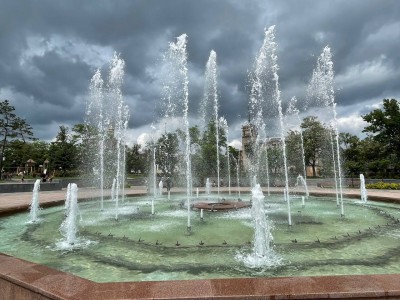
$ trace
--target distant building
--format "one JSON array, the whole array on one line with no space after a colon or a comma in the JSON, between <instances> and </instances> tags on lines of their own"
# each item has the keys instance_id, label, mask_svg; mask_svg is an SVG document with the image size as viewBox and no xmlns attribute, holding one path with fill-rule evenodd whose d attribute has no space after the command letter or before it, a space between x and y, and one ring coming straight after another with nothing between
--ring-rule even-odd
<instances>
[{"instance_id":1,"label":"distant building","mask_svg":"<svg viewBox=\"0 0 400 300\"><path fill-rule=\"evenodd\" d=\"M258 132L257 134L256 126L254 125L249 122L242 126L242 149L240 157L240 161L241 161L243 167L247 170L250 168L251 160L251 156L253 155L254 147L257 137Z\"/></svg>"},{"instance_id":2,"label":"distant building","mask_svg":"<svg viewBox=\"0 0 400 300\"><path fill-rule=\"evenodd\" d=\"M242 127L242 150L240 153L240 161L242 166L245 170L249 170L251 165L251 158L253 154L258 133L255 125L247 121ZM281 137L268 137L263 141L259 141L259 143L268 149L282 149L282 141ZM312 167L310 166L306 166L306 176L313 176ZM320 176L320 168L321 170L319 159L317 163L316 170L317 176ZM288 166L289 171L294 172L294 166ZM298 170L297 172L302 175L304 171Z\"/></svg>"}]
</instances>

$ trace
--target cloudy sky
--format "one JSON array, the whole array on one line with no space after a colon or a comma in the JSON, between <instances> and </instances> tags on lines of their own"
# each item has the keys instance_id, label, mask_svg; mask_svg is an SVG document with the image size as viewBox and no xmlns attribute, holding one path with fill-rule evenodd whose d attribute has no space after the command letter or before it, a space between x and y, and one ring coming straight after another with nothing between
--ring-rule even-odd
<instances>
[{"instance_id":1,"label":"cloudy sky","mask_svg":"<svg viewBox=\"0 0 400 300\"><path fill-rule=\"evenodd\" d=\"M149 132L151 123L156 123L161 88L157 76L157 70L169 43L185 32L188 36L189 86L190 115L194 121L198 115L198 105L203 93L205 64L212 49L217 52L219 75L220 112L229 122L231 139L240 139L240 127L247 118L248 88L248 73L263 41L265 28L276 24L276 41L278 45L280 86L284 103L294 96L301 100L305 97L306 89L318 56L326 45L330 46L334 59L336 98L340 130L358 134L364 126L360 116L379 106L383 98L400 98L400 1L396 0L301 0L141 0L46 1L0 0L0 100L8 99L16 109L16 113L32 125L36 137L45 140L53 140L61 124L70 126L83 122L90 80L97 68L101 68L104 78L114 52L120 53L126 64L123 92L124 98L130 109L129 133L131 142L135 142L145 132Z\"/></svg>"}]
</instances>

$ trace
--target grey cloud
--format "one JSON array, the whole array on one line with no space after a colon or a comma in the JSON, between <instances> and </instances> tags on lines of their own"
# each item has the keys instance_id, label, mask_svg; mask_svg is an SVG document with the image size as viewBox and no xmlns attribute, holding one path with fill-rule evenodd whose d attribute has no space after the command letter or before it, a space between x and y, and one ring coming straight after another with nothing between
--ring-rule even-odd
<instances>
[{"instance_id":1,"label":"grey cloud","mask_svg":"<svg viewBox=\"0 0 400 300\"><path fill-rule=\"evenodd\" d=\"M400 60L398 23L400 19L400 2L393 0L380 1L376 0L290 1L180 0L159 1L155 0L117 1L100 0L96 1L24 1L0 0L0 90L13 90L12 99L17 105L18 113L29 116L29 121L39 138L48 137L45 127L58 128L53 124L64 123L72 125L83 120L85 103L90 79L97 66L79 55L80 48L71 54L72 47L89 47L93 45L117 51L126 62L126 76L123 90L127 103L131 109L130 128L144 128L158 116L161 89L155 75L148 72L149 67L156 73L162 57L170 42L183 33L188 33L188 55L192 76L190 86L190 115L195 118L203 90L201 79L211 49L215 50L218 56L220 101L220 113L225 116L230 124L239 124L247 119L248 84L247 74L262 43L264 27L276 24L282 98L286 102L293 96L297 96L300 104L305 96L305 90L318 56L326 44L330 45L334 56L335 71L338 79L348 78L347 83L338 87L337 100L339 105L351 107L358 103L387 95L400 95L398 78L363 77L364 82L348 71L384 56L382 69L392 70L394 76L399 74ZM35 37L51 40L55 36L73 44L69 48L49 49L42 55L34 55L27 61L28 65L20 66L21 57L30 47L28 40ZM108 66L104 64L101 69L105 78ZM240 135L240 131L230 133L236 137ZM106 57L110 54L98 53Z\"/></svg>"}]
</instances>

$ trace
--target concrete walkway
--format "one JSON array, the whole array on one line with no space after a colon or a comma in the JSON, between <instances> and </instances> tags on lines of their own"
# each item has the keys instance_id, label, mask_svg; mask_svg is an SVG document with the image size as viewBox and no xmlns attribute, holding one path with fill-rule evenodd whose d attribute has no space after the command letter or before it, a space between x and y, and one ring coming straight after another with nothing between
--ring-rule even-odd
<instances>
[{"instance_id":1,"label":"concrete walkway","mask_svg":"<svg viewBox=\"0 0 400 300\"><path fill-rule=\"evenodd\" d=\"M28 210L32 199L32 192L22 192L18 193L0 193L0 215L7 215L15 212ZM66 189L59 191L41 191L39 195L40 202L40 206L44 207L62 204L65 200L66 194ZM395 202L400 203L400 190L368 190L368 199L371 200L391 202ZM80 200L94 198L98 198L100 195L100 190L92 188L80 188L78 192L78 196ZM329 196L336 197L335 189L327 188L311 187L309 190L310 195L317 196ZM125 189L126 196L133 196L146 195L147 193L145 186L136 186ZM360 190L347 188L343 190L343 196L346 198L360 199ZM304 193L304 188L297 187L290 190L290 194L299 194ZM246 201L245 194L249 195L250 191L250 187L241 187L242 198ZM271 193L283 193L283 188L274 188L269 189ZM174 188L170 191L173 193L183 192L186 190L182 188ZM233 186L231 189L232 194L237 194L238 188ZM110 197L110 190L106 190L104 193L104 197ZM220 192L228 192L228 187L221 187ZM206 188L199 188L199 193L204 193ZM214 194L218 191L215 187L211 189ZM263 187L264 195L267 195L267 189Z\"/></svg>"}]
</instances>

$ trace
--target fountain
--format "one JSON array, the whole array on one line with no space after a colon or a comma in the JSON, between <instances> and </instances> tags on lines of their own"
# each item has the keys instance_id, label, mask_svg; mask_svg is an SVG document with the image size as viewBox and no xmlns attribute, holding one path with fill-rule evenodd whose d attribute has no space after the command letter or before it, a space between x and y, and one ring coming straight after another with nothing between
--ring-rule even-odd
<instances>
[{"instance_id":1,"label":"fountain","mask_svg":"<svg viewBox=\"0 0 400 300\"><path fill-rule=\"evenodd\" d=\"M103 210L104 194L105 187L113 184L114 190L113 196L115 200L115 219L118 220L118 211L119 199L121 195L123 200L123 186L125 163L124 159L125 155L125 144L129 115L128 107L124 103L121 89L123 83L125 62L115 52L109 67L109 75L105 87L99 68L95 73L91 80L90 89L90 96L88 100L85 119L86 131L85 141L89 142L87 154L87 161L91 162L95 180L95 186L99 185L101 191L100 202L101 211Z\"/></svg>"},{"instance_id":2,"label":"fountain","mask_svg":"<svg viewBox=\"0 0 400 300\"><path fill-rule=\"evenodd\" d=\"M189 109L188 102L189 92L188 88L189 82L188 76L187 57L186 45L187 43L187 34L181 34L175 43L170 42L169 48L164 57L165 68L167 69L166 77L166 81L164 84L164 99L166 103L165 117L169 118L178 116L179 115L182 117L184 138L184 154L186 183L186 195L187 217L187 229L189 233L191 229L190 199L192 194L191 161L190 136L189 132L188 109ZM182 110L178 112L178 108L182 108Z\"/></svg>"},{"instance_id":3,"label":"fountain","mask_svg":"<svg viewBox=\"0 0 400 300\"><path fill-rule=\"evenodd\" d=\"M70 190L69 197L69 204L65 214L66 218L60 226L60 230L65 239L65 242L69 245L73 245L76 243L77 239L78 226L77 225L78 209L79 211L77 197L78 189L77 185L73 182L70 186Z\"/></svg>"},{"instance_id":4,"label":"fountain","mask_svg":"<svg viewBox=\"0 0 400 300\"><path fill-rule=\"evenodd\" d=\"M214 121L215 127L216 151L217 186L217 194L219 198L220 190L220 144L219 137L220 123L218 111L219 106L218 99L217 76L217 65L216 60L217 56L215 51L212 50L210 53L209 58L206 65L205 78L205 84L203 100L202 104L203 108L203 118L205 123L210 119ZM212 118L207 118L206 111L205 107L209 106L208 103L212 103L213 108L212 113Z\"/></svg>"},{"instance_id":5,"label":"fountain","mask_svg":"<svg viewBox=\"0 0 400 300\"><path fill-rule=\"evenodd\" d=\"M93 147L106 146L110 139L118 144L113 162L112 177L100 167L94 167L99 177L101 196L91 201L81 202L79 209L84 219L78 223L77 186L70 183L65 201L65 207L57 206L44 209L41 215L47 221L20 228L27 216L27 212L1 218L0 252L16 256L99 282L128 281L145 281L258 277L276 277L379 273L400 273L398 249L400 209L398 205L370 201L362 205L341 196L342 214L344 200L349 218L338 219L332 206L334 198L310 196L310 204L305 210L305 197L301 197L301 204L294 195L291 203L288 180L283 117L277 71L274 31L273 26L265 31L265 40L257 59L251 97L252 112L255 116L259 151L252 158L253 163L250 182L253 189L243 188L243 198L252 197L252 208L246 207L248 201L234 202L228 191L219 190L220 203L206 201L203 209L190 203L192 190L190 159L190 138L188 132L188 84L186 42L186 35L179 36L176 43L171 43L166 57L174 66L171 76L175 85L168 85L170 103L174 110L171 114L177 114L176 107L183 107L185 175L186 179L186 192L182 194L175 193L169 202L152 200L150 206L148 196L125 197L123 206L118 207L118 198L123 194L124 168L123 164L127 121L126 107L122 105L121 85L123 64L115 59L109 80L112 87L105 91L97 71L92 81L92 98L103 104L90 106L93 111L101 106L101 119L91 125L96 128ZM273 193L265 199L260 183L259 165L264 163L259 154L266 134L265 113L265 97L269 92L272 96L273 104L276 108L284 159L285 185L281 188L273 188ZM114 112L116 119L107 112L104 94L110 95L118 103ZM96 246L83 248L78 251L64 251L75 248L81 239L95 242ZM31 214L34 206L38 207L40 181L36 181L32 199ZM114 201L104 198L103 190L106 186L111 189L111 179L115 179L113 195ZM96 161L103 167L110 163L105 152L99 151ZM54 241L59 235L66 247L53 248ZM206 194L196 197L209 199L211 183L207 177ZM236 165L238 192L240 197L239 161L234 160ZM302 183L308 196L306 177L299 175L297 179ZM338 150L332 152L336 162L340 162ZM264 82L267 77L272 88L268 92ZM62 221L61 234L56 230ZM219 209L230 205L231 210ZM154 159L154 178L157 172ZM99 198L101 202L101 213L98 208ZM335 104L331 101L329 106L335 109ZM333 138L337 140L337 126ZM341 194L341 177L338 181ZM153 183L156 194L156 178ZM295 213L291 215L291 204ZM282 188L285 198L282 202ZM182 230L185 225L189 232ZM338 167L339 177L342 170Z\"/></svg>"},{"instance_id":6,"label":"fountain","mask_svg":"<svg viewBox=\"0 0 400 300\"><path fill-rule=\"evenodd\" d=\"M252 190L252 216L255 230L253 244L253 253L244 256L240 253L237 257L238 259L243 261L246 266L250 268L269 268L278 266L281 262L281 258L276 254L272 247L272 241L273 239L271 231L271 223L267 220L264 205L264 196L259 183Z\"/></svg>"},{"instance_id":7,"label":"fountain","mask_svg":"<svg viewBox=\"0 0 400 300\"><path fill-rule=\"evenodd\" d=\"M163 186L163 182L164 181L160 180L158 185L158 189L159 191L158 192L160 196L162 196Z\"/></svg>"},{"instance_id":8,"label":"fountain","mask_svg":"<svg viewBox=\"0 0 400 300\"><path fill-rule=\"evenodd\" d=\"M367 197L368 199L367 191L365 185L365 179L363 174L360 174L360 188L361 200L363 203L367 203Z\"/></svg>"},{"instance_id":9,"label":"fountain","mask_svg":"<svg viewBox=\"0 0 400 300\"><path fill-rule=\"evenodd\" d=\"M300 182L304 188L306 197L308 198L309 197L309 193L306 181L301 175L298 175L296 184L298 187L299 183Z\"/></svg>"},{"instance_id":10,"label":"fountain","mask_svg":"<svg viewBox=\"0 0 400 300\"><path fill-rule=\"evenodd\" d=\"M34 184L32 199L30 207L30 222L37 222L38 220L38 214L40 209L39 206L39 199L40 181L41 183L40 179L37 179Z\"/></svg>"},{"instance_id":11,"label":"fountain","mask_svg":"<svg viewBox=\"0 0 400 300\"><path fill-rule=\"evenodd\" d=\"M332 55L329 47L327 45L321 54L318 58L316 67L313 73L308 89L308 95L309 101L316 101L324 106L331 109L332 115L331 122L333 130L331 134L331 141L333 157L335 181L335 185L338 186L337 196L340 200L341 216L344 217L343 195L342 178L341 161L340 157L339 134L337 124L337 117L335 95L333 86L334 78ZM337 166L337 172L335 171Z\"/></svg>"},{"instance_id":12,"label":"fountain","mask_svg":"<svg viewBox=\"0 0 400 300\"><path fill-rule=\"evenodd\" d=\"M207 178L206 181L205 191L206 195L210 195L211 193L211 183L209 178Z\"/></svg>"}]
</instances>

